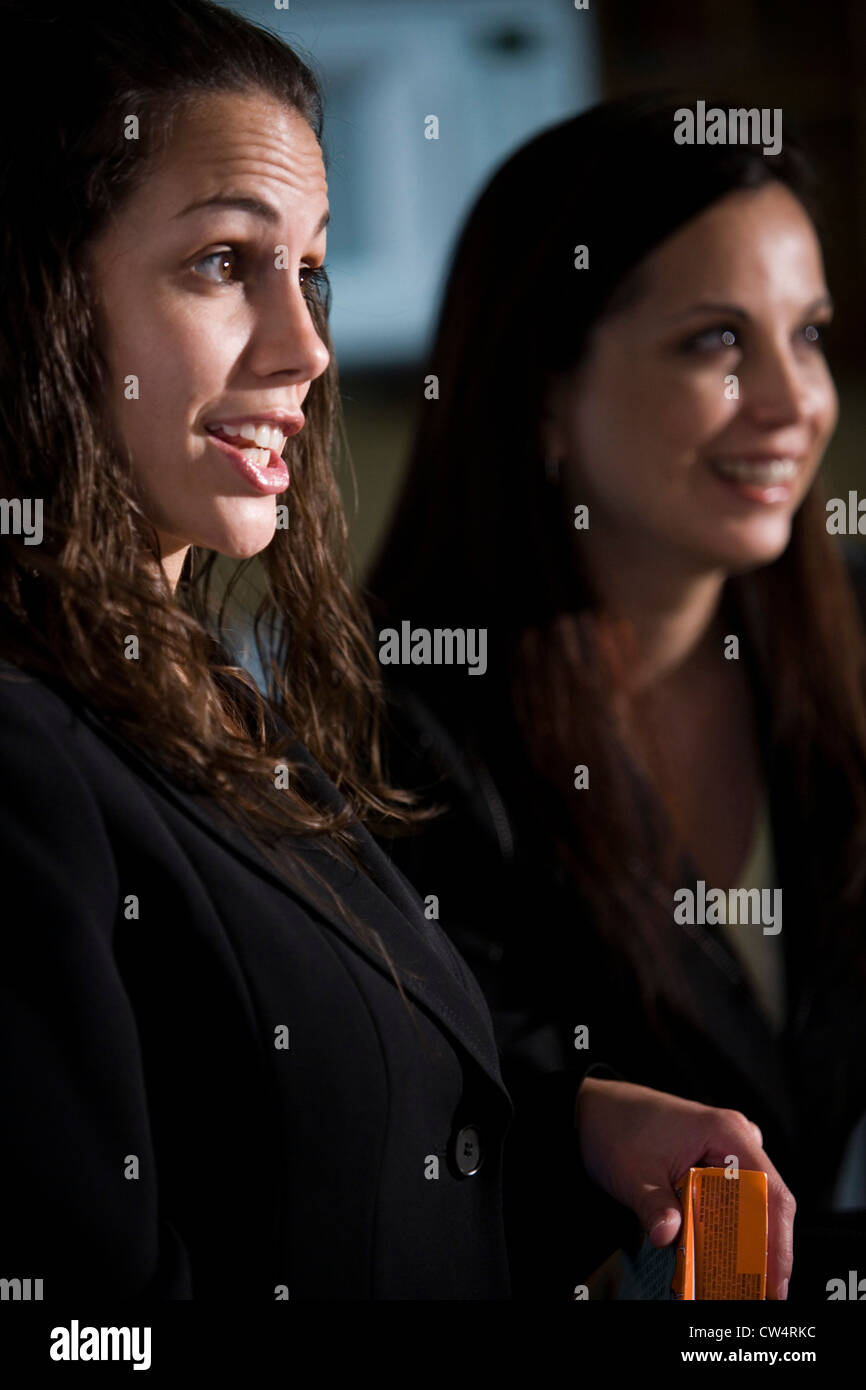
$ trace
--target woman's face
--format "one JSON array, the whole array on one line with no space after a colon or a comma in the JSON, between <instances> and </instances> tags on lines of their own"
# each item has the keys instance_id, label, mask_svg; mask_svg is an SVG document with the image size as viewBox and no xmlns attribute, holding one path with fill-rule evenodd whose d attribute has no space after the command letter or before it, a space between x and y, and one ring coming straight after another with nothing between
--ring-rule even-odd
<instances>
[{"instance_id":1,"label":"woman's face","mask_svg":"<svg viewBox=\"0 0 866 1390\"><path fill-rule=\"evenodd\" d=\"M788 543L791 520L811 484L836 422L837 398L821 345L820 329L831 314L819 245L811 222L798 200L779 183L725 197L679 230L646 258L638 273L639 293L632 303L598 323L583 362L553 385L544 444L559 459L569 513L580 502L589 506L589 530L574 532L595 568L614 565L643 570L743 571L775 560Z\"/></svg>"},{"instance_id":2,"label":"woman's face","mask_svg":"<svg viewBox=\"0 0 866 1390\"><path fill-rule=\"evenodd\" d=\"M175 584L190 543L238 558L253 556L269 544L275 529L277 499L289 484L279 459L286 437L304 424L301 408L312 381L326 370L330 355L314 328L308 297L316 286L314 271L324 260L327 186L319 145L305 119L262 95L208 95L180 124L165 157L121 209L108 230L93 246L91 265L111 375L115 420L130 454L144 509L159 534L165 571ZM218 421L223 427L219 442L210 432Z\"/></svg>"}]
</instances>

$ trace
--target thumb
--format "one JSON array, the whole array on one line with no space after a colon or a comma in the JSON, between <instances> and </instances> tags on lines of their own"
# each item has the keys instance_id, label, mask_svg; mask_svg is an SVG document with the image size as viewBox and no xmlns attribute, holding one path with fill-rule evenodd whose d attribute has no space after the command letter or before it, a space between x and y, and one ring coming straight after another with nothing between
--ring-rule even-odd
<instances>
[{"instance_id":1,"label":"thumb","mask_svg":"<svg viewBox=\"0 0 866 1390\"><path fill-rule=\"evenodd\" d=\"M646 1186L635 1206L636 1213L653 1246L659 1248L669 1245L679 1233L682 1223L681 1209L673 1189L668 1183L661 1186Z\"/></svg>"}]
</instances>

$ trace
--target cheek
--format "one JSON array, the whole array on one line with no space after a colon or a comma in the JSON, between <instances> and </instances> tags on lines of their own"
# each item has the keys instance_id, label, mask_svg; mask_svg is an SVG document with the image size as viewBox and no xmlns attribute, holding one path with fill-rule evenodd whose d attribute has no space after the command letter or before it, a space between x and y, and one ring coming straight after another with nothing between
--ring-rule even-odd
<instances>
[{"instance_id":1,"label":"cheek","mask_svg":"<svg viewBox=\"0 0 866 1390\"><path fill-rule=\"evenodd\" d=\"M823 443L827 442L835 429L838 420L839 410L838 395L829 369L824 365L822 377L817 389L817 399L816 416L818 423L818 427L823 437Z\"/></svg>"},{"instance_id":2,"label":"cheek","mask_svg":"<svg viewBox=\"0 0 866 1390\"><path fill-rule=\"evenodd\" d=\"M639 492L657 487L659 480L675 480L685 475L695 461L695 454L726 425L736 410L736 402L726 400L723 371L684 372L677 364L632 361L608 377L587 378L574 410L570 447L575 475L603 495L612 495L624 481Z\"/></svg>"},{"instance_id":3,"label":"cheek","mask_svg":"<svg viewBox=\"0 0 866 1390\"><path fill-rule=\"evenodd\" d=\"M657 397L653 429L668 453L671 470L675 472L694 462L695 455L725 429L738 410L738 401L726 396L726 378L733 373L723 366L709 364L684 369L678 362L659 372L656 384Z\"/></svg>"},{"instance_id":4,"label":"cheek","mask_svg":"<svg viewBox=\"0 0 866 1390\"><path fill-rule=\"evenodd\" d=\"M658 411L651 377L640 364L628 361L601 362L583 375L571 403L566 438L570 472L575 481L597 495L610 494L633 472L643 470L646 449L654 434Z\"/></svg>"},{"instance_id":5,"label":"cheek","mask_svg":"<svg viewBox=\"0 0 866 1390\"><path fill-rule=\"evenodd\" d=\"M227 335L221 325L212 322L199 310L179 307L166 300L158 301L144 310L136 334L136 351L144 363L152 381L159 384L161 392L173 396L186 392L192 394L199 388L208 390L207 384L226 357Z\"/></svg>"},{"instance_id":6,"label":"cheek","mask_svg":"<svg viewBox=\"0 0 866 1390\"><path fill-rule=\"evenodd\" d=\"M112 364L115 384L122 406L122 423L126 437L133 445L140 445L144 437L166 445L173 441L180 444L197 410L224 389L227 369L224 334L207 331L199 316L172 312L171 306L158 301L142 307L115 338ZM137 377L138 398L129 398L131 376Z\"/></svg>"}]
</instances>

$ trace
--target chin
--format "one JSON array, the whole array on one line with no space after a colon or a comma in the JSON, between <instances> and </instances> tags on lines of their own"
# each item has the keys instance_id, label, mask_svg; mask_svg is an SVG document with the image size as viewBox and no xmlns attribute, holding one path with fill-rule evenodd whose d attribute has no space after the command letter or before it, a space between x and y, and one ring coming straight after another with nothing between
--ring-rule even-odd
<instances>
[{"instance_id":1,"label":"chin","mask_svg":"<svg viewBox=\"0 0 866 1390\"><path fill-rule=\"evenodd\" d=\"M742 526L723 537L717 537L716 544L713 548L715 561L731 573L743 573L772 564L784 553L791 539L791 516L785 515L780 517L762 518L749 526Z\"/></svg>"},{"instance_id":2,"label":"chin","mask_svg":"<svg viewBox=\"0 0 866 1390\"><path fill-rule=\"evenodd\" d=\"M251 559L266 549L273 539L274 531L272 527L269 533L258 538L249 538L242 541L237 541L214 547L221 554L230 559L241 560Z\"/></svg>"},{"instance_id":3,"label":"chin","mask_svg":"<svg viewBox=\"0 0 866 1390\"><path fill-rule=\"evenodd\" d=\"M275 528L273 522L268 526L259 526L230 531L218 530L203 535L194 541L195 545L215 552L229 559L244 560L252 558L266 549L273 539Z\"/></svg>"}]
</instances>

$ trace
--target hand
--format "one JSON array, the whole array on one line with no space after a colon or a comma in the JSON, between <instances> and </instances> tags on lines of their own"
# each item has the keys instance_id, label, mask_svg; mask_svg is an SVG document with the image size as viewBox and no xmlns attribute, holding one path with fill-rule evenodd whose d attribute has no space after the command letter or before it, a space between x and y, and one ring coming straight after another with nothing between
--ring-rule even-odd
<instances>
[{"instance_id":1,"label":"hand","mask_svg":"<svg viewBox=\"0 0 866 1390\"><path fill-rule=\"evenodd\" d=\"M768 1183L768 1254L767 1297L785 1300L793 1261L793 1224L796 1202L763 1149L760 1129L737 1111L717 1109L638 1085L587 1076L577 1092L575 1119L584 1165L589 1176L610 1195L636 1213L655 1247L670 1245L680 1231L682 1215L673 1186L690 1167L702 1165L724 1167L727 1155L736 1154L741 1169L765 1171Z\"/></svg>"}]
</instances>

